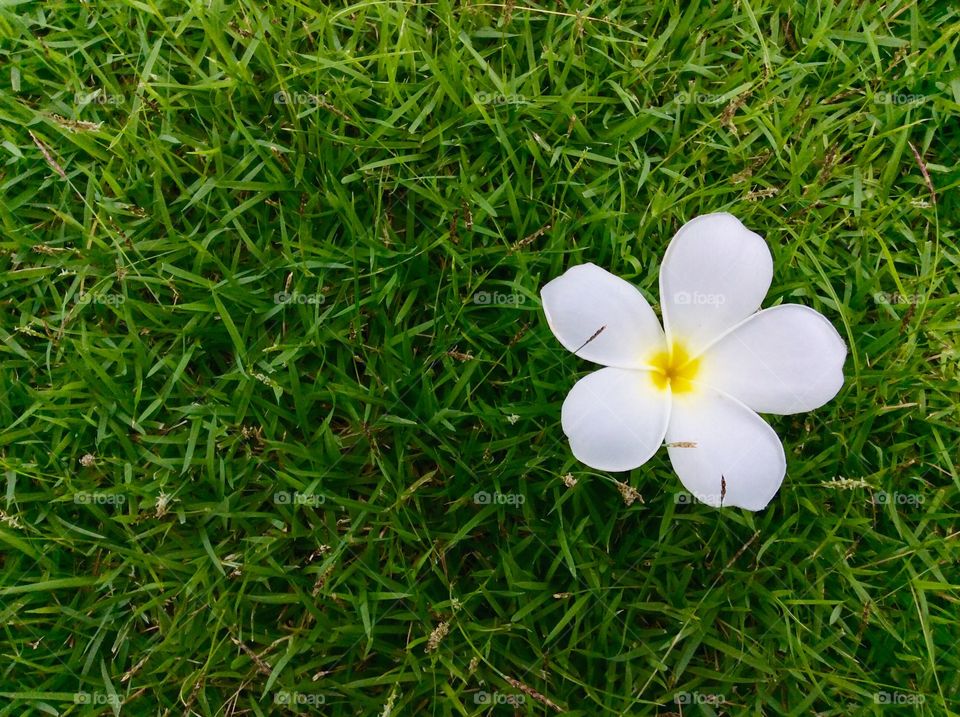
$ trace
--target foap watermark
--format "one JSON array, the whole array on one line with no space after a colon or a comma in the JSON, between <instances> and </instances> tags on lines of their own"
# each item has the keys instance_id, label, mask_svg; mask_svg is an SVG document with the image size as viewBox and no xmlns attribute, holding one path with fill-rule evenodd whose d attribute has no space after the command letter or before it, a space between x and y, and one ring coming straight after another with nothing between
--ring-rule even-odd
<instances>
[{"instance_id":1,"label":"foap watermark","mask_svg":"<svg viewBox=\"0 0 960 717\"><path fill-rule=\"evenodd\" d=\"M923 95L892 92L879 92L874 94L873 100L875 104L896 105L904 105L919 104L924 103L926 99Z\"/></svg>"},{"instance_id":2,"label":"foap watermark","mask_svg":"<svg viewBox=\"0 0 960 717\"><path fill-rule=\"evenodd\" d=\"M309 494L298 492L279 491L274 493L273 498L273 502L278 505L310 506L315 507L325 504L326 500L326 496L322 494Z\"/></svg>"},{"instance_id":3,"label":"foap watermark","mask_svg":"<svg viewBox=\"0 0 960 717\"><path fill-rule=\"evenodd\" d=\"M325 303L325 296L321 293L312 293L286 292L285 291L275 293L273 298L275 304L287 304L289 303L296 304L319 305Z\"/></svg>"},{"instance_id":4,"label":"foap watermark","mask_svg":"<svg viewBox=\"0 0 960 717\"><path fill-rule=\"evenodd\" d=\"M718 494L692 493L685 491L678 491L674 496L674 505L692 505L698 502L709 504L714 504L722 501L725 496L719 493Z\"/></svg>"},{"instance_id":5,"label":"foap watermark","mask_svg":"<svg viewBox=\"0 0 960 717\"><path fill-rule=\"evenodd\" d=\"M918 305L922 300L921 294L901 294L898 292L878 292L873 295L875 303L880 304L905 304Z\"/></svg>"},{"instance_id":6,"label":"foap watermark","mask_svg":"<svg viewBox=\"0 0 960 717\"><path fill-rule=\"evenodd\" d=\"M474 693L473 701L475 705L505 705L518 706L525 703L525 695L521 694L513 694L497 692L487 692L482 690Z\"/></svg>"},{"instance_id":7,"label":"foap watermark","mask_svg":"<svg viewBox=\"0 0 960 717\"><path fill-rule=\"evenodd\" d=\"M76 295L75 299L76 303L83 305L97 304L99 305L118 306L126 302L126 298L123 294L109 293L87 292L81 292Z\"/></svg>"},{"instance_id":8,"label":"foap watermark","mask_svg":"<svg viewBox=\"0 0 960 717\"><path fill-rule=\"evenodd\" d=\"M478 491L473 496L474 503L478 505L505 505L516 506L523 505L526 499L524 495L515 493L504 493L496 492Z\"/></svg>"},{"instance_id":9,"label":"foap watermark","mask_svg":"<svg viewBox=\"0 0 960 717\"><path fill-rule=\"evenodd\" d=\"M125 495L119 494L113 494L98 492L80 492L73 495L73 503L78 504L107 505L121 505L125 504L127 499Z\"/></svg>"},{"instance_id":10,"label":"foap watermark","mask_svg":"<svg viewBox=\"0 0 960 717\"><path fill-rule=\"evenodd\" d=\"M502 105L523 104L527 101L525 96L518 94L486 93L482 91L473 95L473 100L475 104L482 105Z\"/></svg>"},{"instance_id":11,"label":"foap watermark","mask_svg":"<svg viewBox=\"0 0 960 717\"><path fill-rule=\"evenodd\" d=\"M472 298L472 302L477 305L490 306L518 306L524 304L526 300L526 296L522 294L508 294L496 292L491 292L481 291L475 293Z\"/></svg>"},{"instance_id":12,"label":"foap watermark","mask_svg":"<svg viewBox=\"0 0 960 717\"><path fill-rule=\"evenodd\" d=\"M896 492L888 493L884 491L879 491L872 496L872 502L878 505L919 506L925 502L925 496L918 493L906 493Z\"/></svg>"},{"instance_id":13,"label":"foap watermark","mask_svg":"<svg viewBox=\"0 0 960 717\"><path fill-rule=\"evenodd\" d=\"M723 95L694 92L679 92L674 97L675 102L680 105L697 104L711 105L720 104L725 100Z\"/></svg>"},{"instance_id":14,"label":"foap watermark","mask_svg":"<svg viewBox=\"0 0 960 717\"><path fill-rule=\"evenodd\" d=\"M296 691L279 691L274 694L274 704L283 705L294 705L315 706L324 705L326 702L326 695L313 693L304 693Z\"/></svg>"},{"instance_id":15,"label":"foap watermark","mask_svg":"<svg viewBox=\"0 0 960 717\"><path fill-rule=\"evenodd\" d=\"M924 703L925 699L925 695L895 691L893 692L880 691L873 694L873 699L875 704L888 705L919 705Z\"/></svg>"},{"instance_id":16,"label":"foap watermark","mask_svg":"<svg viewBox=\"0 0 960 717\"><path fill-rule=\"evenodd\" d=\"M73 701L75 704L92 705L108 705L115 708L121 707L121 700L117 695L100 692L91 692L80 691L73 694Z\"/></svg>"},{"instance_id":17,"label":"foap watermark","mask_svg":"<svg viewBox=\"0 0 960 717\"><path fill-rule=\"evenodd\" d=\"M99 89L91 92L78 92L74 94L74 104L80 106L95 105L108 106L106 105L114 106L122 104L126 101L126 96L107 93Z\"/></svg>"},{"instance_id":18,"label":"foap watermark","mask_svg":"<svg viewBox=\"0 0 960 717\"><path fill-rule=\"evenodd\" d=\"M710 705L717 706L722 704L727 700L724 694L714 694L694 692L679 692L674 697L674 702L679 705Z\"/></svg>"},{"instance_id":19,"label":"foap watermark","mask_svg":"<svg viewBox=\"0 0 960 717\"><path fill-rule=\"evenodd\" d=\"M726 300L725 295L721 294L694 292L676 292L674 295L674 302L679 305L695 305L720 306L724 304Z\"/></svg>"},{"instance_id":20,"label":"foap watermark","mask_svg":"<svg viewBox=\"0 0 960 717\"><path fill-rule=\"evenodd\" d=\"M317 95L311 93L278 91L274 94L273 99L274 103L278 105L301 105L316 106L321 104L321 98Z\"/></svg>"}]
</instances>

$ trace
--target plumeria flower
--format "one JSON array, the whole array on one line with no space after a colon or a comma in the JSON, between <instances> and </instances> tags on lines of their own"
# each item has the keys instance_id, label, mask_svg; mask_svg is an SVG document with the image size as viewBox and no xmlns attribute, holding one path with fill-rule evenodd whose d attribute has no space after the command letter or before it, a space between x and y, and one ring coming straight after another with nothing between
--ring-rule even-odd
<instances>
[{"instance_id":1,"label":"plumeria flower","mask_svg":"<svg viewBox=\"0 0 960 717\"><path fill-rule=\"evenodd\" d=\"M758 311L772 281L773 261L765 241L728 213L699 216L682 226L669 244L660 269L659 285L664 327L638 289L594 264L576 265L541 288L541 297L548 325L562 345L579 356L605 367L577 381L562 405L561 423L576 458L594 469L623 472L641 466L666 442L671 462L685 488L699 500L714 507L735 506L754 511L765 508L782 484L786 468L785 453L777 434L757 413L787 415L814 410L832 399L842 386L846 345L826 317L806 306L789 303Z\"/></svg>"}]
</instances>

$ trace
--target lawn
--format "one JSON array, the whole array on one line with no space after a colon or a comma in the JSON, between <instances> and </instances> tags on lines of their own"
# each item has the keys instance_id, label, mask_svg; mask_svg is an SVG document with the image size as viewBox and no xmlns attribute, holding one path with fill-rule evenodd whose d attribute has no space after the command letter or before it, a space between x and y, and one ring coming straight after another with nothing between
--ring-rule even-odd
<instances>
[{"instance_id":1,"label":"lawn","mask_svg":"<svg viewBox=\"0 0 960 717\"><path fill-rule=\"evenodd\" d=\"M635 2L296 2L5 0L0 18L0 715L787 715L960 714L960 445L958 185L960 181L960 7L948 0ZM596 367L562 348L545 321L539 289L572 266L590 261L634 283L659 313L657 277L668 241L687 219L725 210L768 241L775 275L763 305L801 303L825 315L848 345L843 389L819 410L766 418L785 444L787 479L766 510L714 509L688 496L663 449L638 470L608 474L576 461L560 425L561 404L574 383Z\"/></svg>"}]
</instances>

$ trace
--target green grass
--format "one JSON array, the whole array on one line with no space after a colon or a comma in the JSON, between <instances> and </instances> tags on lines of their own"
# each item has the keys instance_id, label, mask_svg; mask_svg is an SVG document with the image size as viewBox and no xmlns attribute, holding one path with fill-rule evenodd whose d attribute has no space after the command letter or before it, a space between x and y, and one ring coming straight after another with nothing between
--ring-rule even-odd
<instances>
[{"instance_id":1,"label":"green grass","mask_svg":"<svg viewBox=\"0 0 960 717\"><path fill-rule=\"evenodd\" d=\"M95 2L2 2L0 10L0 714L403 715L557 714L554 704L572 715L960 715L960 472L958 468L958 183L960 179L960 12L953 2L730 2L415 3ZM850 347L844 388L834 401L807 415L770 419L787 448L788 478L768 509L758 514L683 504L665 451L631 474L601 474L575 462L560 428L560 404L575 380L593 368L561 348L540 312L538 288L573 264L591 260L631 280L655 303L659 264L671 235L691 216L727 209L770 242L775 278L765 304L803 302L829 317ZM476 504L476 491L513 495L512 504ZM627 506L618 479L643 496ZM508 704L477 704L483 691Z\"/></svg>"}]
</instances>

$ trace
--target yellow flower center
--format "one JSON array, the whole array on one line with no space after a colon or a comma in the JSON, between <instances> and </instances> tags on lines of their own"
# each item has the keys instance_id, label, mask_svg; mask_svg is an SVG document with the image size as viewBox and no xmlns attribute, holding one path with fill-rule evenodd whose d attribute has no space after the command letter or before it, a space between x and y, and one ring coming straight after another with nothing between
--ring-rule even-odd
<instances>
[{"instance_id":1,"label":"yellow flower center","mask_svg":"<svg viewBox=\"0 0 960 717\"><path fill-rule=\"evenodd\" d=\"M674 393L684 393L693 390L693 383L699 371L700 365L700 358L691 358L687 350L681 343L675 341L667 349L656 353L652 358L649 363L652 368L651 377L655 386L661 390L670 390Z\"/></svg>"}]
</instances>

